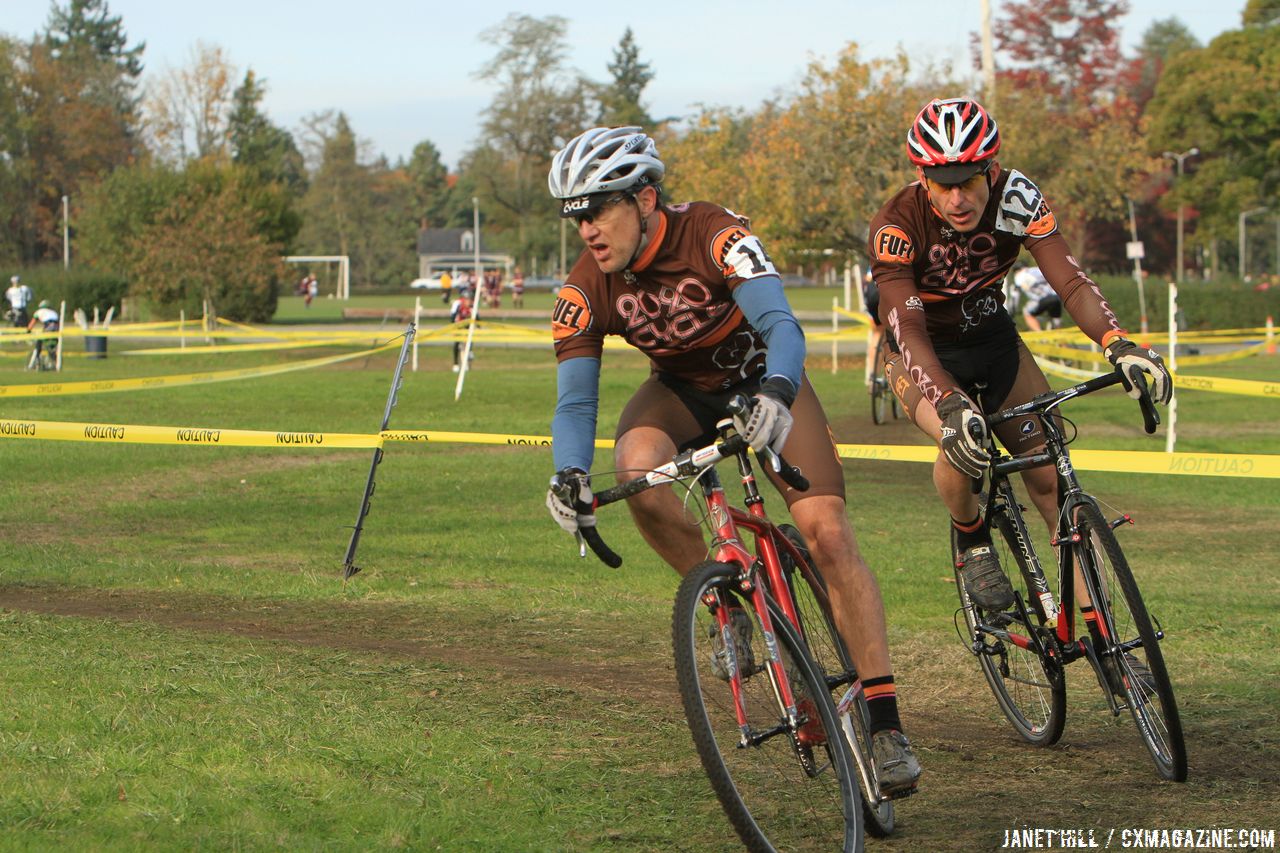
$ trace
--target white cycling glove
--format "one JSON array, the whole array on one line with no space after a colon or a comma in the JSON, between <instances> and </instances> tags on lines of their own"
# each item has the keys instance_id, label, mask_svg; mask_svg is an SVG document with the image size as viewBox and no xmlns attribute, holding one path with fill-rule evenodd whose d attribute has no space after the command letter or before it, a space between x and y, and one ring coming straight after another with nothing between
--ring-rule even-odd
<instances>
[{"instance_id":1,"label":"white cycling glove","mask_svg":"<svg viewBox=\"0 0 1280 853\"><path fill-rule=\"evenodd\" d=\"M581 527L595 527L596 519L593 513L593 498L587 473L578 468L566 468L558 472L552 479L547 493L546 504L553 518L562 529L571 534L578 534Z\"/></svg>"},{"instance_id":2,"label":"white cycling glove","mask_svg":"<svg viewBox=\"0 0 1280 853\"><path fill-rule=\"evenodd\" d=\"M769 394L759 394L754 397L751 409L743 415L734 415L733 419L735 427L750 447L758 453L767 446L776 453L780 453L786 441L793 424L793 417L785 403Z\"/></svg>"},{"instance_id":3,"label":"white cycling glove","mask_svg":"<svg viewBox=\"0 0 1280 853\"><path fill-rule=\"evenodd\" d=\"M1109 343L1104 351L1107 358L1121 375L1126 392L1134 399L1140 399L1141 391L1137 385L1131 381L1130 370L1136 368L1147 374L1152 382L1151 396L1154 401L1166 405L1172 400L1172 379L1162 358L1155 350L1139 347L1128 339L1116 338Z\"/></svg>"},{"instance_id":4,"label":"white cycling glove","mask_svg":"<svg viewBox=\"0 0 1280 853\"><path fill-rule=\"evenodd\" d=\"M936 406L936 411L942 422L941 449L948 462L957 470L973 478L981 478L990 464L990 458L986 448L988 433L987 423L981 414L974 410L971 402L963 394L951 393L944 397ZM972 434L971 429L976 423L978 436Z\"/></svg>"}]
</instances>

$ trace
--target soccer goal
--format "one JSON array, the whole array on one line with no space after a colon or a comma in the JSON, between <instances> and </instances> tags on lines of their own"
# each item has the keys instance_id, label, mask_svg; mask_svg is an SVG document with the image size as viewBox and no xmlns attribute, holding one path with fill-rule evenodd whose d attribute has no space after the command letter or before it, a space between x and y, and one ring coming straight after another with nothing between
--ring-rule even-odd
<instances>
[{"instance_id":1,"label":"soccer goal","mask_svg":"<svg viewBox=\"0 0 1280 853\"><path fill-rule=\"evenodd\" d=\"M285 262L291 264L325 264L323 280L321 291L334 294L336 298L346 300L350 298L350 271L349 256L344 255L336 256L288 256L284 258ZM336 275L333 267L336 263Z\"/></svg>"}]
</instances>

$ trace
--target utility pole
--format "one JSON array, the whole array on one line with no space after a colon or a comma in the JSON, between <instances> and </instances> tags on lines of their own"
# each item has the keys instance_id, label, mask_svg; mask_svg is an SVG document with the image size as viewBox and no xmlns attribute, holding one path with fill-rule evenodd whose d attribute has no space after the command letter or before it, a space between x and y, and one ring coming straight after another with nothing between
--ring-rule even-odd
<instances>
[{"instance_id":1,"label":"utility pole","mask_svg":"<svg viewBox=\"0 0 1280 853\"><path fill-rule=\"evenodd\" d=\"M64 269L69 269L69 197L65 194L61 196L63 220L63 241Z\"/></svg>"},{"instance_id":2,"label":"utility pole","mask_svg":"<svg viewBox=\"0 0 1280 853\"><path fill-rule=\"evenodd\" d=\"M566 263L567 247L567 220L561 217L560 222L560 253L559 276L562 281L567 277Z\"/></svg>"},{"instance_id":3,"label":"utility pole","mask_svg":"<svg viewBox=\"0 0 1280 853\"><path fill-rule=\"evenodd\" d=\"M984 94L984 106L989 111L996 111L995 73L991 16L991 0L981 0L980 8L981 20L981 59Z\"/></svg>"},{"instance_id":4,"label":"utility pole","mask_svg":"<svg viewBox=\"0 0 1280 853\"><path fill-rule=\"evenodd\" d=\"M1144 338L1148 333L1148 318L1145 301L1143 276L1141 262L1144 255L1143 247L1137 238L1135 209L1132 199L1128 199L1129 222L1131 239L1130 244L1126 247L1127 253L1133 259L1134 265L1133 273L1137 288L1140 308L1140 329Z\"/></svg>"},{"instance_id":5,"label":"utility pole","mask_svg":"<svg viewBox=\"0 0 1280 853\"><path fill-rule=\"evenodd\" d=\"M1178 205L1178 274L1174 280L1180 284L1183 280L1183 203L1179 196ZM1164 155L1166 159L1178 161L1178 183L1183 182L1183 161L1199 154L1199 149L1194 148L1176 155L1171 151L1165 151Z\"/></svg>"}]
</instances>

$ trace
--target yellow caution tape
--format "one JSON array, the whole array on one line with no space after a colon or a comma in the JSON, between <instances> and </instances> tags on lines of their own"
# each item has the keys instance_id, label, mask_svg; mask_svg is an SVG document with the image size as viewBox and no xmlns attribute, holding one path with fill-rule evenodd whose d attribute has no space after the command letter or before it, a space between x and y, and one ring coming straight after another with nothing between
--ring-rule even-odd
<instances>
[{"instance_id":1,"label":"yellow caution tape","mask_svg":"<svg viewBox=\"0 0 1280 853\"><path fill-rule=\"evenodd\" d=\"M1190 389L1249 396L1273 398L1280 398L1280 381L1261 381L1205 376L1192 376L1176 372L1174 376L1175 387L1182 389Z\"/></svg>"},{"instance_id":2,"label":"yellow caution tape","mask_svg":"<svg viewBox=\"0 0 1280 853\"><path fill-rule=\"evenodd\" d=\"M1071 455L1072 463L1076 469L1109 472L1269 478L1280 478L1280 455L1171 453L1074 449ZM467 443L518 446L551 447L550 436L496 433L469 433L426 430L389 430L381 433L381 438L388 442L416 442ZM939 454L937 448L929 445L890 445L838 444L837 451L842 458L871 460L933 463ZM596 448L612 448L615 442L607 439L596 439Z\"/></svg>"},{"instance_id":3,"label":"yellow caution tape","mask_svg":"<svg viewBox=\"0 0 1280 853\"><path fill-rule=\"evenodd\" d=\"M302 449L347 448L376 448L382 446L382 439L377 435L301 432L276 432L196 427L147 426L12 420L0 420L0 438L8 438L117 443L252 447L282 447Z\"/></svg>"},{"instance_id":4,"label":"yellow caution tape","mask_svg":"<svg viewBox=\"0 0 1280 853\"><path fill-rule=\"evenodd\" d=\"M1183 356L1178 356L1178 363L1189 366L1223 363L1251 357L1260 354L1266 346L1264 342L1221 353ZM1105 358L1100 351L1095 351L1056 346L1050 344L1028 341L1027 348L1037 355L1080 362L1099 362Z\"/></svg>"},{"instance_id":5,"label":"yellow caution tape","mask_svg":"<svg viewBox=\"0 0 1280 853\"><path fill-rule=\"evenodd\" d=\"M428 443L462 443L551 448L550 436L500 433L473 433L427 430L388 430L376 435L336 433L225 429L201 427L145 426L0 419L0 438L96 442L307 449L381 448L385 442ZM1132 473L1263 478L1280 478L1280 455L1167 453L1076 449L1072 453L1072 464L1080 470ZM843 444L836 446L842 458L882 461L935 462L937 449L926 445L887 445ZM614 441L600 438L594 443L597 448L612 448Z\"/></svg>"},{"instance_id":6,"label":"yellow caution tape","mask_svg":"<svg viewBox=\"0 0 1280 853\"><path fill-rule=\"evenodd\" d=\"M1196 376L1179 373L1172 373L1175 388L1211 391L1240 395L1261 397L1280 398L1280 381L1269 382L1218 377ZM1045 373L1073 380L1086 380L1097 376L1096 372L1082 370L1038 357L1034 359Z\"/></svg>"},{"instance_id":7,"label":"yellow caution tape","mask_svg":"<svg viewBox=\"0 0 1280 853\"><path fill-rule=\"evenodd\" d=\"M838 315L845 318L864 325L871 325L871 319L868 313L860 311L852 311L841 308L837 306L833 306L833 311Z\"/></svg>"},{"instance_id":8,"label":"yellow caution tape","mask_svg":"<svg viewBox=\"0 0 1280 853\"><path fill-rule=\"evenodd\" d=\"M121 354L128 356L180 355L194 355L223 354L237 352L261 352L337 346L351 346L350 340L338 339L320 339L318 340L301 340L265 343L229 344L214 348L205 346L167 347L125 350Z\"/></svg>"},{"instance_id":9,"label":"yellow caution tape","mask_svg":"<svg viewBox=\"0 0 1280 853\"><path fill-rule=\"evenodd\" d=\"M0 397L35 397L101 393L209 383L273 375L313 368L372 355L397 347L397 342L365 351L321 358L283 365L262 366L211 372L145 377L130 379L100 380L0 386Z\"/></svg>"}]
</instances>

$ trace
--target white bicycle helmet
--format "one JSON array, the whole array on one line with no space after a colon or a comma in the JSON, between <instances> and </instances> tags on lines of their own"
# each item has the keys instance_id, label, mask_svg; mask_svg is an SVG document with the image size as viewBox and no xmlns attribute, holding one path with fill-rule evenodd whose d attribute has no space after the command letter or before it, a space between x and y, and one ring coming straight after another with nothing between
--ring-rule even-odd
<instances>
[{"instance_id":1,"label":"white bicycle helmet","mask_svg":"<svg viewBox=\"0 0 1280 853\"><path fill-rule=\"evenodd\" d=\"M646 186L658 184L665 174L665 166L659 158L654 141L637 126L609 128L593 128L576 137L554 156L548 176L548 185L552 197L563 200L561 216L568 217L586 213L604 202L607 194L622 191L633 194Z\"/></svg>"}]
</instances>

